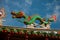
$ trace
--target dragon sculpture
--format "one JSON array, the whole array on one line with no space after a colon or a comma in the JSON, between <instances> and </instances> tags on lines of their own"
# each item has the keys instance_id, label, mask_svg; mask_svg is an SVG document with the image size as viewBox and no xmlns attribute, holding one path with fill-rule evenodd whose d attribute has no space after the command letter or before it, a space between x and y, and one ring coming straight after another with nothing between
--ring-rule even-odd
<instances>
[{"instance_id":1,"label":"dragon sculpture","mask_svg":"<svg viewBox=\"0 0 60 40\"><path fill-rule=\"evenodd\" d=\"M53 17L47 19L47 20L38 15L30 16L25 15L27 14L23 14L25 13L21 11L16 13L17 12L12 11L11 14L12 14L12 18L20 18L18 19L24 18L24 19L23 23L27 25L28 28L32 28L36 27L34 25L36 20L39 20L41 22L37 25L40 25L40 27L48 29L50 29L50 22L54 22L56 18L55 14ZM31 27L31 26L32 26L33 27Z\"/></svg>"}]
</instances>

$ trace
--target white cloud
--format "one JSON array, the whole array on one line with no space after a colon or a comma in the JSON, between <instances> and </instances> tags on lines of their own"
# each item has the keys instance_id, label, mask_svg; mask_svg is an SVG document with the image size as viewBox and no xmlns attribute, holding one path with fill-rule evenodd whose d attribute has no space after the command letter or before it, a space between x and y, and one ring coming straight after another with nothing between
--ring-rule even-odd
<instances>
[{"instance_id":1,"label":"white cloud","mask_svg":"<svg viewBox=\"0 0 60 40\"><path fill-rule=\"evenodd\" d=\"M59 20L60 16L60 10L59 12L60 6L58 5L56 5L54 9L53 15L56 15L58 23L59 21L60 23L60 18Z\"/></svg>"},{"instance_id":2,"label":"white cloud","mask_svg":"<svg viewBox=\"0 0 60 40\"><path fill-rule=\"evenodd\" d=\"M47 8L47 10L48 10L55 6L55 4L56 6L58 2L56 1L58 0L53 0L51 3L47 3L45 4Z\"/></svg>"},{"instance_id":3,"label":"white cloud","mask_svg":"<svg viewBox=\"0 0 60 40\"><path fill-rule=\"evenodd\" d=\"M5 9L6 8L5 10L7 10L8 13L10 11L10 7L7 5L5 5Z\"/></svg>"},{"instance_id":4,"label":"white cloud","mask_svg":"<svg viewBox=\"0 0 60 40\"><path fill-rule=\"evenodd\" d=\"M32 0L25 0L26 3L30 5L32 5Z\"/></svg>"},{"instance_id":5,"label":"white cloud","mask_svg":"<svg viewBox=\"0 0 60 40\"><path fill-rule=\"evenodd\" d=\"M25 4L24 8L29 9L29 6L30 8L32 4L32 0L25 0L25 1L24 5Z\"/></svg>"},{"instance_id":6,"label":"white cloud","mask_svg":"<svg viewBox=\"0 0 60 40\"><path fill-rule=\"evenodd\" d=\"M32 4L32 0L25 0L24 3L19 4L21 3L17 2L14 2L13 0L12 5L19 7L17 8L22 8L20 10L24 11L24 12L29 14L29 11Z\"/></svg>"},{"instance_id":7,"label":"white cloud","mask_svg":"<svg viewBox=\"0 0 60 40\"><path fill-rule=\"evenodd\" d=\"M46 6L48 7L49 6L50 8L51 4L52 3L47 3Z\"/></svg>"},{"instance_id":8,"label":"white cloud","mask_svg":"<svg viewBox=\"0 0 60 40\"><path fill-rule=\"evenodd\" d=\"M60 10L59 12L60 7L58 6L57 5L54 9L53 14L52 15L48 14L46 14L46 17L49 18L53 15L56 15L57 21L59 21L60 23L60 18L59 20L60 14Z\"/></svg>"},{"instance_id":9,"label":"white cloud","mask_svg":"<svg viewBox=\"0 0 60 40\"><path fill-rule=\"evenodd\" d=\"M60 23L60 18L59 21Z\"/></svg>"},{"instance_id":10,"label":"white cloud","mask_svg":"<svg viewBox=\"0 0 60 40\"><path fill-rule=\"evenodd\" d=\"M32 0L25 0L25 3L22 4L23 6L22 10L27 14L29 14L29 11L32 4Z\"/></svg>"},{"instance_id":11,"label":"white cloud","mask_svg":"<svg viewBox=\"0 0 60 40\"><path fill-rule=\"evenodd\" d=\"M51 3L48 3L46 4L47 8L47 12L49 9L53 9L52 15L56 15L57 19L57 21L60 21L59 16L60 18L60 4L59 6L57 0L55 0ZM46 14L46 16L48 19L51 15L50 14ZM53 5L54 5L54 6L53 7ZM52 7L54 8L51 8Z\"/></svg>"},{"instance_id":12,"label":"white cloud","mask_svg":"<svg viewBox=\"0 0 60 40\"><path fill-rule=\"evenodd\" d=\"M12 5L16 6L20 8L21 8L22 4L21 4L18 2L12 2Z\"/></svg>"},{"instance_id":13,"label":"white cloud","mask_svg":"<svg viewBox=\"0 0 60 40\"><path fill-rule=\"evenodd\" d=\"M54 12L57 16L58 18L60 16L60 12L59 9L60 11L60 6L58 5L56 5L55 9L54 7Z\"/></svg>"},{"instance_id":14,"label":"white cloud","mask_svg":"<svg viewBox=\"0 0 60 40\"><path fill-rule=\"evenodd\" d=\"M59 10L60 9L60 5L58 6L56 6L56 10Z\"/></svg>"},{"instance_id":15,"label":"white cloud","mask_svg":"<svg viewBox=\"0 0 60 40\"><path fill-rule=\"evenodd\" d=\"M5 1L7 4L9 0L5 0Z\"/></svg>"},{"instance_id":16,"label":"white cloud","mask_svg":"<svg viewBox=\"0 0 60 40\"><path fill-rule=\"evenodd\" d=\"M59 14L60 16L60 5L56 5L54 12Z\"/></svg>"},{"instance_id":17,"label":"white cloud","mask_svg":"<svg viewBox=\"0 0 60 40\"><path fill-rule=\"evenodd\" d=\"M50 14L46 14L46 18L50 18L52 16Z\"/></svg>"},{"instance_id":18,"label":"white cloud","mask_svg":"<svg viewBox=\"0 0 60 40\"><path fill-rule=\"evenodd\" d=\"M52 5L54 4L50 3L46 3L45 6L46 6L46 10L49 11L53 6Z\"/></svg>"}]
</instances>

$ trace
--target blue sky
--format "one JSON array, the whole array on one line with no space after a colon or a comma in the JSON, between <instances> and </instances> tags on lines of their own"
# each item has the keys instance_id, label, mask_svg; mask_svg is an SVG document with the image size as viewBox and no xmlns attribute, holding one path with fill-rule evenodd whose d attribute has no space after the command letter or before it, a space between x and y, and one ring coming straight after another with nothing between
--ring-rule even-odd
<instances>
[{"instance_id":1,"label":"blue sky","mask_svg":"<svg viewBox=\"0 0 60 40\"><path fill-rule=\"evenodd\" d=\"M60 13L60 0L0 0L0 8L4 7L5 9L6 15L7 16L3 19L7 21L3 22L3 25L8 26L13 26L20 27L24 27L25 29L26 25L25 24L17 21L17 19L12 19L11 14L10 15L11 11L17 11L15 12L22 11L26 14L31 16L32 15L37 14L41 16L43 18L49 18L51 15L56 14L57 18L57 21L52 23L51 24L51 28L54 29L60 29L60 17L59 19Z\"/></svg>"}]
</instances>

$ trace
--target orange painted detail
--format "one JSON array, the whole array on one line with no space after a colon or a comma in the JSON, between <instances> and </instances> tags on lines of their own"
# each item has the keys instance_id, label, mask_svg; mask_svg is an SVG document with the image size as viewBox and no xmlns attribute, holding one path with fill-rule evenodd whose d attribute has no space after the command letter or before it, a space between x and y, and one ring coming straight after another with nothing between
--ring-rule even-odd
<instances>
[{"instance_id":1,"label":"orange painted detail","mask_svg":"<svg viewBox=\"0 0 60 40\"><path fill-rule=\"evenodd\" d=\"M29 22L31 20L31 16L29 16L28 19Z\"/></svg>"},{"instance_id":2,"label":"orange painted detail","mask_svg":"<svg viewBox=\"0 0 60 40\"><path fill-rule=\"evenodd\" d=\"M24 14L21 10L21 12L19 12L20 17L24 16Z\"/></svg>"}]
</instances>

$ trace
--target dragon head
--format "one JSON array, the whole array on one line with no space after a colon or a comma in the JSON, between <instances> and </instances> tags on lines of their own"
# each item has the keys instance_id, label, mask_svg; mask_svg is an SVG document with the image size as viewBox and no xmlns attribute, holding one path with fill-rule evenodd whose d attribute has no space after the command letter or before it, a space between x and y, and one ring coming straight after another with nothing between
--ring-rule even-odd
<instances>
[{"instance_id":1,"label":"dragon head","mask_svg":"<svg viewBox=\"0 0 60 40\"><path fill-rule=\"evenodd\" d=\"M20 18L24 16L24 13L22 11L17 13L13 11L10 13L12 14L12 18Z\"/></svg>"}]
</instances>

